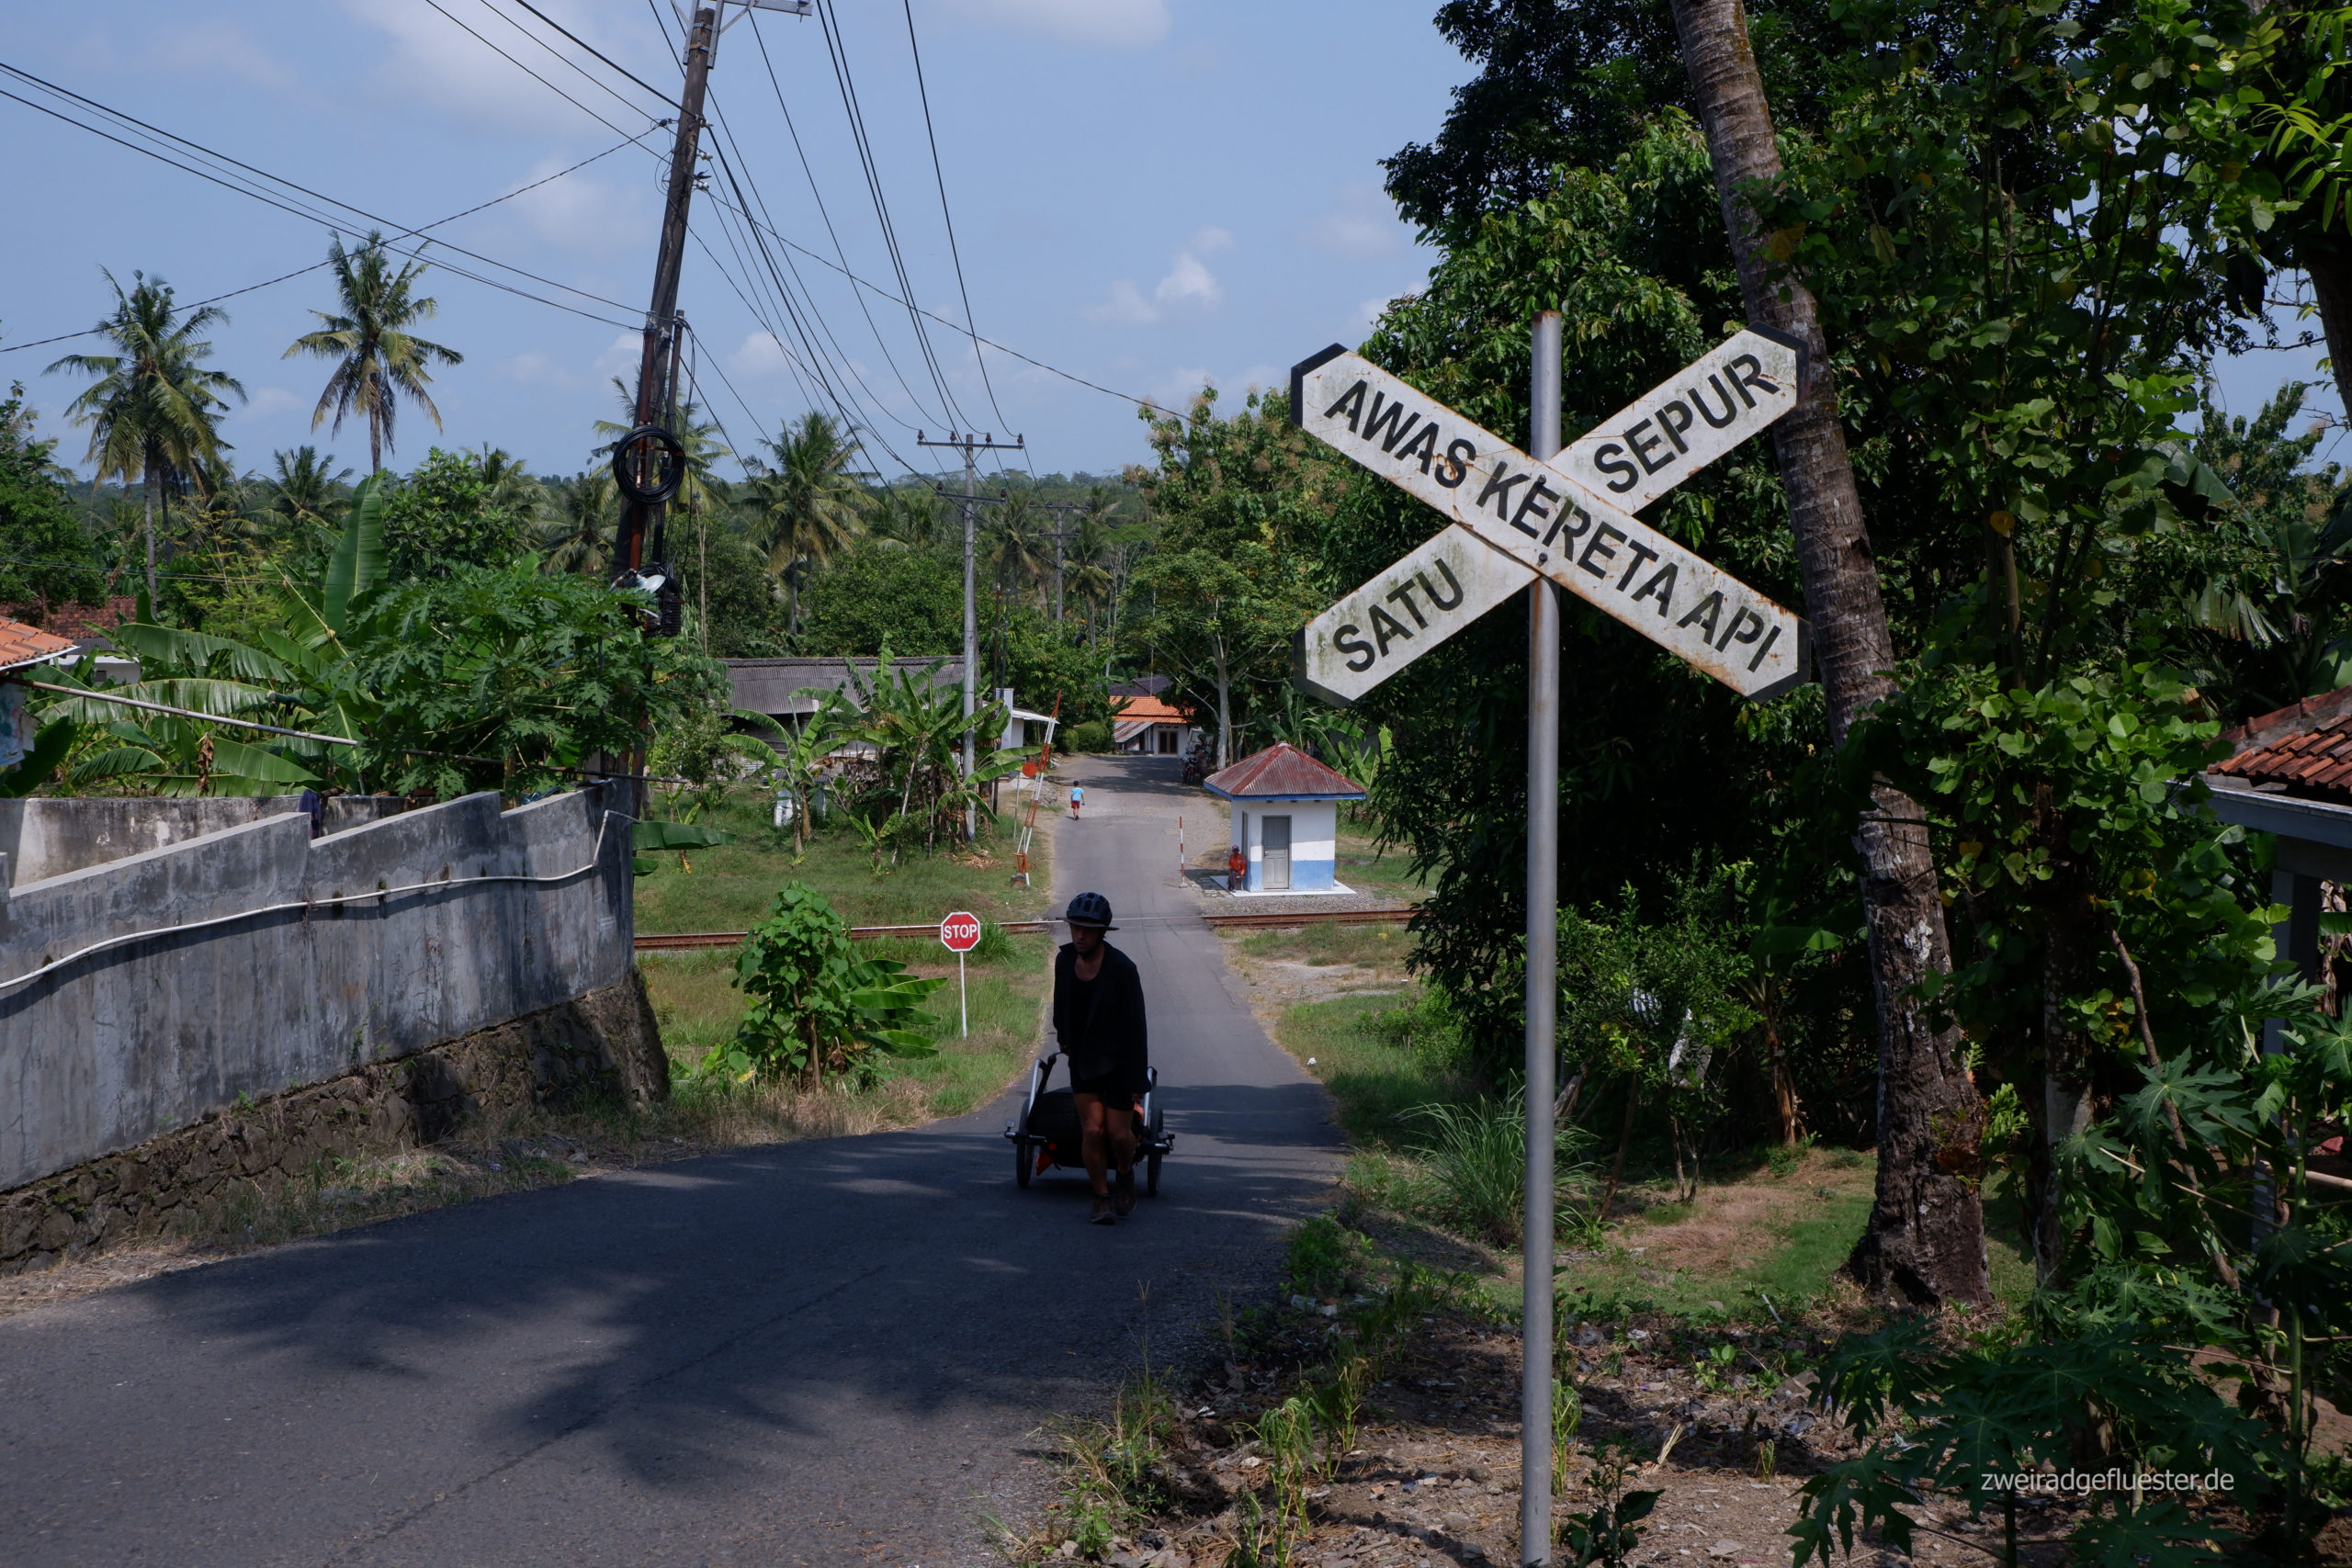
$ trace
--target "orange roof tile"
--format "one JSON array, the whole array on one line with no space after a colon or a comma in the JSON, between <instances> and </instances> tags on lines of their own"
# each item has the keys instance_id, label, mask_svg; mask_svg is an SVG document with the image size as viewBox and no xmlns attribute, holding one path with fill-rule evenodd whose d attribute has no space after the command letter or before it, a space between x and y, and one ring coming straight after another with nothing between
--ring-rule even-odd
<instances>
[{"instance_id":1,"label":"orange roof tile","mask_svg":"<svg viewBox=\"0 0 2352 1568\"><path fill-rule=\"evenodd\" d=\"M2209 770L2261 785L2283 786L2283 794L2352 805L2352 685L2257 716L2222 737L2237 745L2236 753Z\"/></svg>"},{"instance_id":2,"label":"orange roof tile","mask_svg":"<svg viewBox=\"0 0 2352 1568\"><path fill-rule=\"evenodd\" d=\"M13 620L0 618L0 671L46 661L70 650L74 647L73 639L54 635Z\"/></svg>"},{"instance_id":3,"label":"orange roof tile","mask_svg":"<svg viewBox=\"0 0 2352 1568\"><path fill-rule=\"evenodd\" d=\"M1189 719L1183 711L1170 705L1160 697L1148 695L1129 695L1114 699L1115 717L1121 721L1147 721L1158 723L1188 723Z\"/></svg>"}]
</instances>

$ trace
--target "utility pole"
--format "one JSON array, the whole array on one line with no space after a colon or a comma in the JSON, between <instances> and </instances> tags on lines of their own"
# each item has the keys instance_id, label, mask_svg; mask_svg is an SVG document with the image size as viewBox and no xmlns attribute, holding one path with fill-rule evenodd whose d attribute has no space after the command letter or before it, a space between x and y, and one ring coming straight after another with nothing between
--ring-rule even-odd
<instances>
[{"instance_id":1,"label":"utility pole","mask_svg":"<svg viewBox=\"0 0 2352 1568\"><path fill-rule=\"evenodd\" d=\"M963 591L963 670L962 711L966 722L963 748L963 772L967 781L976 773L976 750L971 721L976 710L977 622L975 597L975 558L976 454L982 450L1025 450L1025 436L1016 434L1015 444L997 444L991 432L982 437L951 432L947 439L933 443L920 430L917 446L960 449L964 461L964 488L962 499ZM965 814L965 839L969 843L976 836L977 824L975 809L968 805Z\"/></svg>"},{"instance_id":2,"label":"utility pole","mask_svg":"<svg viewBox=\"0 0 2352 1568\"><path fill-rule=\"evenodd\" d=\"M661 423L670 402L669 385L677 333L676 309L691 197L695 188L704 102L718 13L716 6L698 7L694 15L684 58L684 87L675 130L651 300L645 321L632 429L641 431ZM662 526L667 502L631 500L624 509L616 552L616 567L633 573L644 565L647 544ZM650 436L634 445L649 459Z\"/></svg>"},{"instance_id":3,"label":"utility pole","mask_svg":"<svg viewBox=\"0 0 2352 1568\"><path fill-rule=\"evenodd\" d=\"M1064 619L1064 544L1070 535L1065 524L1057 518L1053 532L1055 553L1054 580L1054 620L1057 629ZM1035 509L1053 513L1082 513L1091 509L1083 503L1035 503Z\"/></svg>"},{"instance_id":4,"label":"utility pole","mask_svg":"<svg viewBox=\"0 0 2352 1568\"><path fill-rule=\"evenodd\" d=\"M697 167L706 90L729 0L713 0L694 9L684 61L684 82L671 161L651 299L645 323L632 430L662 427L674 415L676 374L683 327L677 306L691 197L698 184ZM628 502L623 510L615 558L616 573L635 572L645 565L648 544L660 538L667 499ZM805 17L810 14L809 0L733 0L747 10L756 8ZM647 485L657 440L649 434L628 444L639 454L636 478ZM673 453L683 479L684 456Z\"/></svg>"}]
</instances>

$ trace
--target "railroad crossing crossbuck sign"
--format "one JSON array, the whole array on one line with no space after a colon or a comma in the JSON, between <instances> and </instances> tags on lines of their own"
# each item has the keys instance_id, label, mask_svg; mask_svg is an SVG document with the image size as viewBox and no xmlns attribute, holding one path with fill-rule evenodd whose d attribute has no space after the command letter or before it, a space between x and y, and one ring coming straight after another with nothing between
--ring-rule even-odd
<instances>
[{"instance_id":1,"label":"railroad crossing crossbuck sign","mask_svg":"<svg viewBox=\"0 0 2352 1568\"><path fill-rule=\"evenodd\" d=\"M1313 620L1297 637L1297 682L1316 695L1344 706L1543 575L1755 701L1778 697L1808 679L1810 651L1807 624L1631 514L1795 407L1804 350L1781 333L1747 328L1546 461L1540 461L1337 344L1292 369L1291 417L1310 434L1448 516L1453 525Z\"/></svg>"}]
</instances>

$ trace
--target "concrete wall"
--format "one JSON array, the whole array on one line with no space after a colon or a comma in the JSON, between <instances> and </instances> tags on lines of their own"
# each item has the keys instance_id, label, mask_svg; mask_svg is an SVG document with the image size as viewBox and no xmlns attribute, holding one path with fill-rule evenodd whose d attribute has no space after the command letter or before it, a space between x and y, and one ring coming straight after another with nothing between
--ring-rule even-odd
<instances>
[{"instance_id":1,"label":"concrete wall","mask_svg":"<svg viewBox=\"0 0 2352 1568\"><path fill-rule=\"evenodd\" d=\"M141 798L28 798L0 800L0 887L40 881L254 821L302 809L301 795L268 797ZM399 796L336 796L321 802L322 830L332 833L400 812L405 803Z\"/></svg>"},{"instance_id":2,"label":"concrete wall","mask_svg":"<svg viewBox=\"0 0 2352 1568\"><path fill-rule=\"evenodd\" d=\"M0 1278L180 1226L201 1231L229 1199L305 1176L324 1160L436 1142L467 1119L557 1105L584 1089L649 1100L667 1093L667 1062L639 975L627 981L401 1059L218 1111L125 1151L72 1167L0 1195Z\"/></svg>"},{"instance_id":3,"label":"concrete wall","mask_svg":"<svg viewBox=\"0 0 2352 1568\"><path fill-rule=\"evenodd\" d=\"M628 822L605 811L603 790L582 790L502 813L497 795L477 795L314 840L306 814L280 812L57 876L17 882L0 896L0 1190L127 1148L239 1102L345 1076L625 982L633 971ZM101 940L154 931L14 987L6 983ZM467 878L577 873L555 883L467 882ZM377 892L352 903L317 901Z\"/></svg>"}]
</instances>

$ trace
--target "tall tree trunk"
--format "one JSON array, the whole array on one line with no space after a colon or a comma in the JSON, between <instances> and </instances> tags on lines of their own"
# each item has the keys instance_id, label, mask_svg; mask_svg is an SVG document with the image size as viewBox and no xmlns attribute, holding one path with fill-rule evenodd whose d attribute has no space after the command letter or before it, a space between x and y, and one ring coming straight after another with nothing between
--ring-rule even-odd
<instances>
[{"instance_id":1,"label":"tall tree trunk","mask_svg":"<svg viewBox=\"0 0 2352 1568\"><path fill-rule=\"evenodd\" d=\"M1812 296L1799 284L1770 280L1760 237L1738 186L1781 172L1770 114L1740 0L1671 0L1678 33L1705 132L1748 318L1794 336L1808 346L1812 382L1773 429L1834 740L1841 743L1854 720L1891 689L1892 642L1831 383L1826 347ZM1927 972L1952 966L1932 861L1916 802L1883 784L1857 833L1878 1023L1877 1190L1870 1224L1848 1267L1875 1291L1894 1289L1920 1303L1990 1301L1978 1194L1936 1160L1946 1134L1971 1123L1977 1096L1956 1055L1956 1032L1938 1032L1911 988Z\"/></svg>"},{"instance_id":2,"label":"tall tree trunk","mask_svg":"<svg viewBox=\"0 0 2352 1568\"><path fill-rule=\"evenodd\" d=\"M1231 764L1232 729L1230 715L1228 671L1224 641L1221 636L1215 639L1215 662L1217 695L1218 751L1217 765L1221 769Z\"/></svg>"},{"instance_id":3,"label":"tall tree trunk","mask_svg":"<svg viewBox=\"0 0 2352 1568\"><path fill-rule=\"evenodd\" d=\"M2337 240L2313 237L2299 243L2296 252L2312 286L2339 397L2352 400L2352 247Z\"/></svg>"},{"instance_id":4,"label":"tall tree trunk","mask_svg":"<svg viewBox=\"0 0 2352 1568\"><path fill-rule=\"evenodd\" d=\"M145 579L151 615L157 597L155 505L160 485L159 466L151 456L145 465L142 480L144 525Z\"/></svg>"},{"instance_id":5,"label":"tall tree trunk","mask_svg":"<svg viewBox=\"0 0 2352 1568\"><path fill-rule=\"evenodd\" d=\"M2071 1004L2092 985L2097 959L2109 948L2094 893L2092 867L2069 847L2072 825L2064 813L2055 808L2046 785L2037 805L2041 840L2051 854L2050 877L2040 885L2039 904L2043 925L2043 976L2041 1031L2044 1059L2042 1145L2031 1165L2029 1195L2033 1212L2033 1241L2038 1279L2053 1280L2064 1264L2067 1240L2060 1214L2056 1156L2061 1145L2090 1126L2093 1108L2092 1069L2094 1043L2075 1023Z\"/></svg>"}]
</instances>

